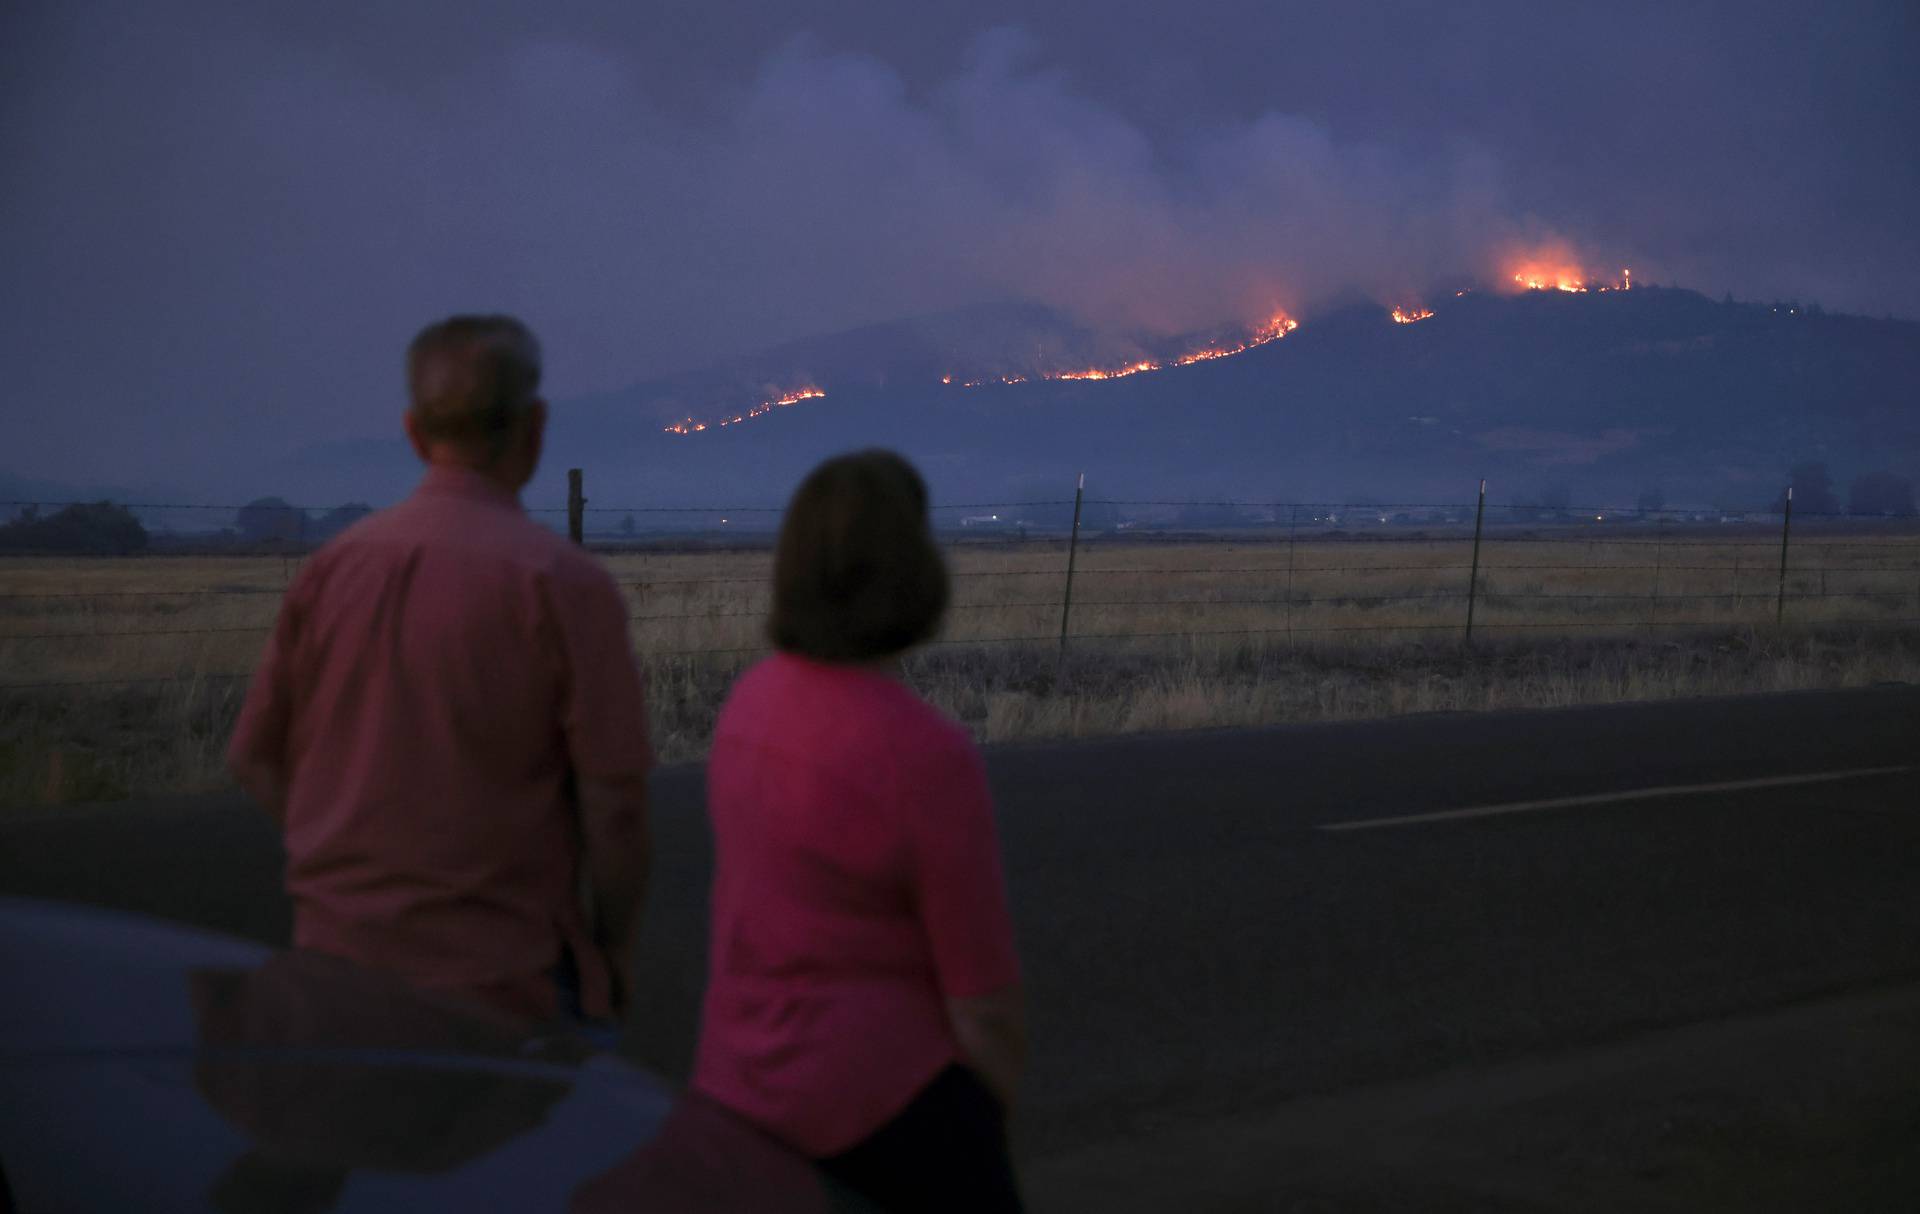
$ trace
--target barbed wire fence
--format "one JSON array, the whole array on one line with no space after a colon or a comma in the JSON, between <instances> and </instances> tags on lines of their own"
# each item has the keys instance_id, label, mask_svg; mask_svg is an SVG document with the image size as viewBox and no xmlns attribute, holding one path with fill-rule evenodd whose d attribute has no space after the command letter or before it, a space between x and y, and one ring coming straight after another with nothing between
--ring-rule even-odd
<instances>
[{"instance_id":1,"label":"barbed wire fence","mask_svg":"<svg viewBox=\"0 0 1920 1214\"><path fill-rule=\"evenodd\" d=\"M1071 499L943 504L932 511L956 589L947 631L932 649L1028 647L1057 654L1092 645L1433 643L1471 647L1486 636L1634 636L1735 629L1911 629L1920 624L1920 519L1792 510L1744 514L1641 507L1490 505L1485 485L1466 503L1341 503L1088 499L1081 482ZM147 554L91 556L26 548L0 552L0 693L244 683L296 566L311 548L304 525L265 543L217 535L211 528L164 529ZM601 554L628 595L637 649L647 661L741 660L768 650L760 631L770 584L769 554L782 506L590 506L575 471L567 504L528 511ZM252 506L134 502L121 507L155 519L178 513L235 517ZM275 506L290 518L351 514L364 508ZM10 511L82 504L3 502ZM230 668L208 669L217 654Z\"/></svg>"}]
</instances>

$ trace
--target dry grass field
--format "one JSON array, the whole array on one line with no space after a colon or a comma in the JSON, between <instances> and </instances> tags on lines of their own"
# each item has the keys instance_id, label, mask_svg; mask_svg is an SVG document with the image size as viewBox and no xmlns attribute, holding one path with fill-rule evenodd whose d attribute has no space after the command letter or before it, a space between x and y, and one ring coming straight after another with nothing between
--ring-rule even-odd
<instances>
[{"instance_id":1,"label":"dry grass field","mask_svg":"<svg viewBox=\"0 0 1920 1214\"><path fill-rule=\"evenodd\" d=\"M1472 645L1464 643L1471 544L1463 532L1114 538L1081 542L1067 648L1057 647L1067 552L1059 538L954 544L954 608L941 641L908 659L909 679L988 741L1863 684L1920 678L1920 534L1887 530L1795 537L1782 626L1777 626L1779 542L1762 531L1620 529L1496 529L1482 550ZM46 804L221 788L220 752L254 661L298 557L16 558L0 564L0 804ZM650 670L656 746L668 761L700 756L730 679L761 652L770 556L766 551L614 553L603 557L630 597L635 644Z\"/></svg>"}]
</instances>

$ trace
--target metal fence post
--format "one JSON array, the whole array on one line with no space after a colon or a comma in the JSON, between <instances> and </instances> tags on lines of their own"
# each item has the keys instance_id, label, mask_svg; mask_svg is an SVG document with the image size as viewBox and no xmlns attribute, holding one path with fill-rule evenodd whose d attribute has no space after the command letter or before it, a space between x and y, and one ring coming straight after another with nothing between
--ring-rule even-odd
<instances>
[{"instance_id":1,"label":"metal fence post","mask_svg":"<svg viewBox=\"0 0 1920 1214\"><path fill-rule=\"evenodd\" d=\"M583 494L583 473L581 469L574 468L568 470L568 527L571 540L577 544L583 543L585 498Z\"/></svg>"},{"instance_id":2,"label":"metal fence post","mask_svg":"<svg viewBox=\"0 0 1920 1214\"><path fill-rule=\"evenodd\" d=\"M1067 641L1075 563L1077 552L1077 540L1080 524L1085 475L1082 471L1077 480L1063 602L1063 609L1059 639L1059 654L1064 656Z\"/></svg>"},{"instance_id":3,"label":"metal fence post","mask_svg":"<svg viewBox=\"0 0 1920 1214\"><path fill-rule=\"evenodd\" d=\"M1478 500L1476 511L1464 642L1470 645L1472 640L1477 599L1477 588L1483 525L1486 490L1486 480L1482 479L1479 484Z\"/></svg>"},{"instance_id":4,"label":"metal fence post","mask_svg":"<svg viewBox=\"0 0 1920 1214\"><path fill-rule=\"evenodd\" d=\"M1289 538L1287 576L1285 598L1285 624L1290 652L1294 647L1293 621L1292 617L1295 571L1295 556L1297 521L1297 506L1290 504L1288 508L1289 516Z\"/></svg>"},{"instance_id":5,"label":"metal fence post","mask_svg":"<svg viewBox=\"0 0 1920 1214\"><path fill-rule=\"evenodd\" d=\"M1658 604L1660 597L1664 535L1664 514L1656 519L1656 538L1652 587L1649 609L1649 636L1654 635L1657 624Z\"/></svg>"},{"instance_id":6,"label":"metal fence post","mask_svg":"<svg viewBox=\"0 0 1920 1214\"><path fill-rule=\"evenodd\" d=\"M1784 605L1786 592L1793 497L1793 490L1791 484L1785 491L1783 518L1783 525L1776 607L1776 626L1784 622Z\"/></svg>"}]
</instances>

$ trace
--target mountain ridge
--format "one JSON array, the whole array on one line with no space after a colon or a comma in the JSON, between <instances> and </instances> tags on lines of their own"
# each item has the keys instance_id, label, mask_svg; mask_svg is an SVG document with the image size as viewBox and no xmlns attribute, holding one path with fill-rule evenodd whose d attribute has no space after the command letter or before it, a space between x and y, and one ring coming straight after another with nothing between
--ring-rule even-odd
<instances>
[{"instance_id":1,"label":"mountain ridge","mask_svg":"<svg viewBox=\"0 0 1920 1214\"><path fill-rule=\"evenodd\" d=\"M1483 476L1500 502L1559 494L1624 505L1651 491L1670 501L1755 510L1774 500L1794 463L1826 461L1838 483L1879 471L1920 478L1920 323L1709 299L1690 290L1639 286L1629 292L1473 291L1428 301L1431 317L1398 325L1381 304L1356 302L1303 316L1300 329L1228 357L1101 381L1038 379L1039 373L1182 349L1201 339L1105 339L1040 304L992 304L789 342L715 366L555 403L546 459L527 500L547 506L564 498L565 468L583 467L594 504L652 507L728 502L776 506L819 458L857 446L894 446L923 467L938 501L1012 501L1066 497L1083 470L1097 496L1195 500L1467 502ZM304 502L395 501L418 477L413 456L397 434L308 446L234 480L220 495L240 502L267 492ZM801 385L826 394L700 434L669 434L666 427L687 416L734 417ZM1027 382L966 387L941 378L998 371ZM19 497L57 494L56 482L11 476ZM155 488L145 500L214 500Z\"/></svg>"},{"instance_id":2,"label":"mountain ridge","mask_svg":"<svg viewBox=\"0 0 1920 1214\"><path fill-rule=\"evenodd\" d=\"M595 478L652 498L719 484L792 484L818 457L853 446L892 445L921 462L944 498L1016 499L1042 485L1067 485L1083 469L1110 488L1132 494L1305 500L1423 497L1457 500L1483 474L1515 494L1563 488L1581 497L1627 501L1650 489L1676 499L1754 504L1776 493L1792 463L1824 459L1841 478L1874 471L1920 472L1920 324L1714 300L1680 288L1639 287L1628 293L1472 292L1428 303L1433 316L1399 325L1379 305L1353 305L1305 320L1298 332L1229 357L1098 382L1043 380L965 388L937 381L935 361L896 359L886 373L847 384L815 376L826 395L726 429L681 435L647 430L662 413L646 384L556 411L554 451L610 469Z\"/></svg>"}]
</instances>

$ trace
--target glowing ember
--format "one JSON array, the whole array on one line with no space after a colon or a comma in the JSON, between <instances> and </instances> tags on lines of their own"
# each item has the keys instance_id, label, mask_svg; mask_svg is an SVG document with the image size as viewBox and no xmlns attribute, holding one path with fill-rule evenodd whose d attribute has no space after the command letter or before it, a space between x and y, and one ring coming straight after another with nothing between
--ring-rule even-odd
<instances>
[{"instance_id":1,"label":"glowing ember","mask_svg":"<svg viewBox=\"0 0 1920 1214\"><path fill-rule=\"evenodd\" d=\"M1420 308L1409 310L1394 308L1390 314L1393 321L1400 324L1411 324L1431 317L1435 314L1430 309Z\"/></svg>"},{"instance_id":2,"label":"glowing ember","mask_svg":"<svg viewBox=\"0 0 1920 1214\"><path fill-rule=\"evenodd\" d=\"M809 386L788 393L779 397L761 402L744 413L718 420L714 425L721 428L742 423L765 415L777 408L787 407L808 400L821 398L826 395L822 389ZM682 421L664 427L664 432L679 435L685 435L707 431L709 424L689 417Z\"/></svg>"}]
</instances>

